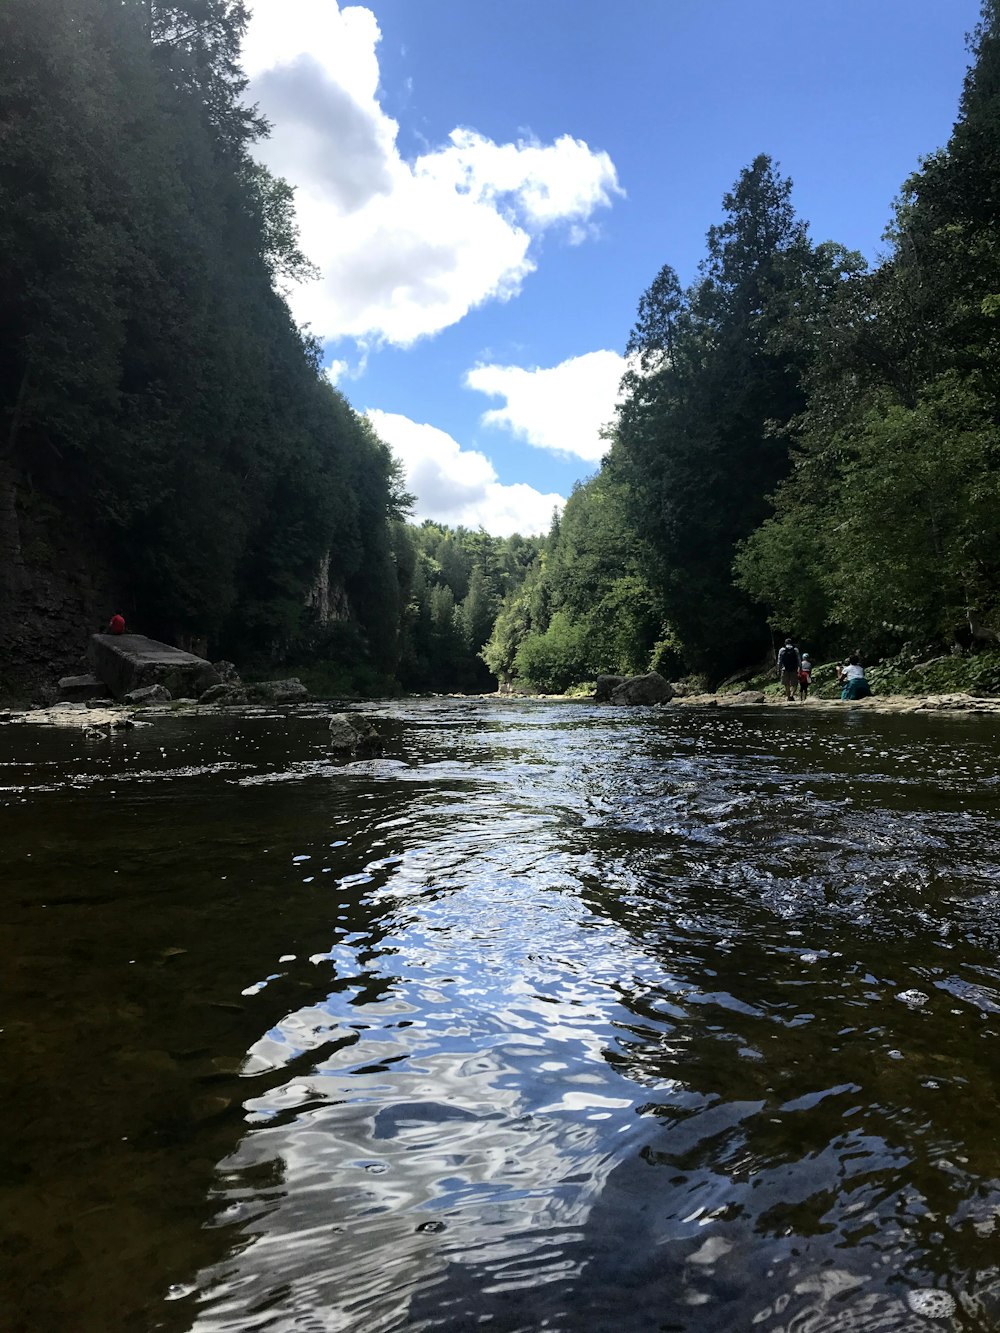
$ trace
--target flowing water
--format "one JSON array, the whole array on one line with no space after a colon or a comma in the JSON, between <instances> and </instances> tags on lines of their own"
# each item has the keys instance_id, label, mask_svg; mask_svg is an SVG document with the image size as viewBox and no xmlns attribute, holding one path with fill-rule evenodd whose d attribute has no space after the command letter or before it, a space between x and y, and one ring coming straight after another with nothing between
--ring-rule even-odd
<instances>
[{"instance_id":1,"label":"flowing water","mask_svg":"<svg viewBox=\"0 0 1000 1333\"><path fill-rule=\"evenodd\" d=\"M568 703L431 700L362 709L382 720L385 754L353 763L330 758L323 712L163 718L108 738L26 724L0 728L3 1136L0 1157L0 1329L40 1333L460 1330L779 1333L1000 1329L1000 730L994 720L788 709L622 711Z\"/></svg>"}]
</instances>

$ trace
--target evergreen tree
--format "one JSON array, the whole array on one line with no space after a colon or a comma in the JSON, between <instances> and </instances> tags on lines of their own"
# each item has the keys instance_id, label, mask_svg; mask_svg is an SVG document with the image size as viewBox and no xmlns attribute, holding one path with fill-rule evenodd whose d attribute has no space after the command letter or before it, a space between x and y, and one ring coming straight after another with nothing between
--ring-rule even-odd
<instances>
[{"instance_id":1,"label":"evergreen tree","mask_svg":"<svg viewBox=\"0 0 1000 1333\"><path fill-rule=\"evenodd\" d=\"M762 653L767 640L761 613L733 582L731 566L737 544L765 519L767 498L789 469L789 425L805 407L804 377L816 352L824 308L843 272L857 262L834 246L813 246L791 203L791 181L779 175L769 158L760 155L723 199L725 219L708 232L708 253L694 285L681 297L671 270L664 269L640 302L640 316L628 345L641 367L627 379L610 466L622 477L632 517L654 561L653 578L662 596L664 615L679 635L689 666L719 674Z\"/></svg>"}]
</instances>

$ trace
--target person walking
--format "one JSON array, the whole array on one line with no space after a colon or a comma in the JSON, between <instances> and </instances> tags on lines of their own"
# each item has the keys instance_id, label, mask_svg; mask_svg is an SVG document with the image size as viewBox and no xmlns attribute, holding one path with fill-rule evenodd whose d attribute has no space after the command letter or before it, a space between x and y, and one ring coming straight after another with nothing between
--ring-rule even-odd
<instances>
[{"instance_id":1,"label":"person walking","mask_svg":"<svg viewBox=\"0 0 1000 1333\"><path fill-rule=\"evenodd\" d=\"M799 696L802 701L807 700L811 677L812 666L808 654L804 649L801 659L798 673L799 689Z\"/></svg>"},{"instance_id":2,"label":"person walking","mask_svg":"<svg viewBox=\"0 0 1000 1333\"><path fill-rule=\"evenodd\" d=\"M777 663L777 672L785 692L786 701L793 701L799 684L798 675L800 664L800 656L791 638L787 638L784 645L778 654Z\"/></svg>"}]
</instances>

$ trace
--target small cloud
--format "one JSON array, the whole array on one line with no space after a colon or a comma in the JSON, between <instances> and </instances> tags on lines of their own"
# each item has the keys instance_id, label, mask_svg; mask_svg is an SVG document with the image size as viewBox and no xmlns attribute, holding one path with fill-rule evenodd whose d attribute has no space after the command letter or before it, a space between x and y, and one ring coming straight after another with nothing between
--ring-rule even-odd
<instances>
[{"instance_id":1,"label":"small cloud","mask_svg":"<svg viewBox=\"0 0 1000 1333\"><path fill-rule=\"evenodd\" d=\"M504 398L506 405L486 411L481 418L483 425L505 429L536 447L598 463L607 451L609 443L600 437L602 428L614 418L620 381L626 369L626 360L613 351L601 350L575 357L549 368L526 368L493 364L478 365L466 373L465 386L492 397Z\"/></svg>"},{"instance_id":2,"label":"small cloud","mask_svg":"<svg viewBox=\"0 0 1000 1333\"><path fill-rule=\"evenodd\" d=\"M367 368L368 356L368 350L363 348L357 363L353 364L348 360L335 358L325 367L323 372L335 388L343 381L356 381L364 375Z\"/></svg>"},{"instance_id":3,"label":"small cloud","mask_svg":"<svg viewBox=\"0 0 1000 1333\"><path fill-rule=\"evenodd\" d=\"M557 493L542 493L524 483L501 485L491 461L479 451L463 449L447 432L426 423L417 423L402 415L367 408L366 413L379 437L389 445L403 465L407 489L417 497L413 517L418 522L428 518L451 526L482 527L495 536L541 534L548 530L554 510L562 510L566 499Z\"/></svg>"}]
</instances>

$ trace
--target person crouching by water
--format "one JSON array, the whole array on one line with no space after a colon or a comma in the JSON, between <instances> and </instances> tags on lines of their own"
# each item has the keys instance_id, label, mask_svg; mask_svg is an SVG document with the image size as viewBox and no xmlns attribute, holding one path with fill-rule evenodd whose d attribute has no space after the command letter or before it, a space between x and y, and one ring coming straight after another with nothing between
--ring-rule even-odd
<instances>
[{"instance_id":1,"label":"person crouching by water","mask_svg":"<svg viewBox=\"0 0 1000 1333\"><path fill-rule=\"evenodd\" d=\"M114 635L122 635L125 631L125 621L120 612L116 612L111 618L108 627L108 633Z\"/></svg>"},{"instance_id":2,"label":"person crouching by water","mask_svg":"<svg viewBox=\"0 0 1000 1333\"><path fill-rule=\"evenodd\" d=\"M871 691L864 674L864 669L857 654L851 654L847 664L842 667L838 679L842 685L841 700L858 700L869 696Z\"/></svg>"},{"instance_id":3,"label":"person crouching by water","mask_svg":"<svg viewBox=\"0 0 1000 1333\"><path fill-rule=\"evenodd\" d=\"M812 666L808 654L803 652L798 671L799 693L800 699L804 701L807 699L811 677Z\"/></svg>"},{"instance_id":4,"label":"person crouching by water","mask_svg":"<svg viewBox=\"0 0 1000 1333\"><path fill-rule=\"evenodd\" d=\"M800 664L799 654L793 643L792 639L788 638L777 656L777 671L784 689L786 700L790 701L794 699L798 683L798 675Z\"/></svg>"}]
</instances>

